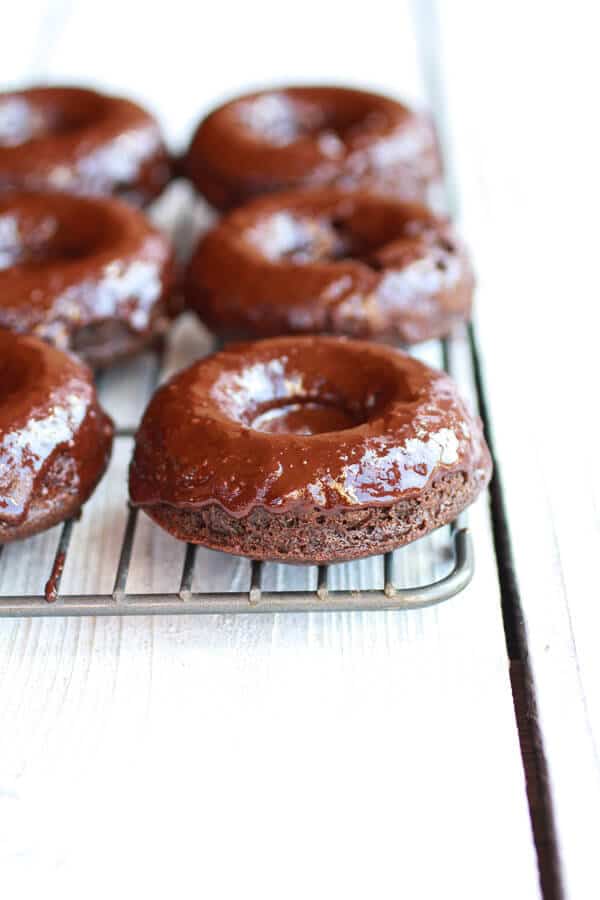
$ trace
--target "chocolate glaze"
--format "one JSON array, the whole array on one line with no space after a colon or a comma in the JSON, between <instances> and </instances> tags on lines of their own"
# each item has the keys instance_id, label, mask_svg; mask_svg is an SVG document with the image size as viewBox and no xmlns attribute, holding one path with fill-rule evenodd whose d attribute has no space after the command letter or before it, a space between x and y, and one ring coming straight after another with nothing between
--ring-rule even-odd
<instances>
[{"instance_id":1,"label":"chocolate glaze","mask_svg":"<svg viewBox=\"0 0 600 900\"><path fill-rule=\"evenodd\" d=\"M90 370L74 358L30 337L19 337L0 329L0 542L7 536L1 526L17 527L25 522L33 500L43 492L51 492L53 485L44 483L46 474L60 454L68 460L70 476L68 488L70 494L76 494L81 504L87 499L107 464L112 443L113 426L98 404Z\"/></svg>"},{"instance_id":2,"label":"chocolate glaze","mask_svg":"<svg viewBox=\"0 0 600 900\"><path fill-rule=\"evenodd\" d=\"M0 93L0 190L51 190L90 194L115 194L137 205L147 204L161 192L171 176L169 158L156 120L146 111L131 101L76 87L37 87L19 91Z\"/></svg>"},{"instance_id":3,"label":"chocolate glaze","mask_svg":"<svg viewBox=\"0 0 600 900\"><path fill-rule=\"evenodd\" d=\"M453 472L478 473L482 482L489 476L490 460L479 421L469 414L451 378L390 347L329 337L297 337L234 345L193 365L162 387L151 401L139 429L130 474L130 491L133 504L146 507L160 504L192 510L216 503L238 518L261 506L271 512L318 508L325 511L391 505L405 497L414 496L441 476ZM264 431L264 422L278 410L280 430ZM332 409L329 430L325 432L327 407Z\"/></svg>"},{"instance_id":4,"label":"chocolate glaze","mask_svg":"<svg viewBox=\"0 0 600 900\"><path fill-rule=\"evenodd\" d=\"M357 192L349 195L335 189L287 192L273 197L262 197L230 213L202 239L190 263L186 279L186 301L212 329L222 336L250 337L297 333L340 333L352 336L398 339L408 344L444 335L470 314L474 281L468 255L450 223L422 206Z\"/></svg>"},{"instance_id":5,"label":"chocolate glaze","mask_svg":"<svg viewBox=\"0 0 600 900\"><path fill-rule=\"evenodd\" d=\"M58 598L58 591L66 559L66 552L61 552L56 555L50 577L46 583L44 591L46 602L51 603L55 602Z\"/></svg>"},{"instance_id":6,"label":"chocolate glaze","mask_svg":"<svg viewBox=\"0 0 600 900\"><path fill-rule=\"evenodd\" d=\"M174 255L169 240L150 224L140 212L114 199L80 197L63 194L10 192L0 195L0 326L21 333L31 333L63 349L76 349L86 331L110 323L116 323L131 335L148 336L155 332L171 309L170 300L174 279Z\"/></svg>"},{"instance_id":7,"label":"chocolate glaze","mask_svg":"<svg viewBox=\"0 0 600 900\"><path fill-rule=\"evenodd\" d=\"M333 185L348 190L363 188L416 200L429 199L441 175L433 128L428 118L387 97L341 87L287 87L238 97L215 110L198 125L183 164L184 172L214 206L225 211L257 195L290 188Z\"/></svg>"}]
</instances>

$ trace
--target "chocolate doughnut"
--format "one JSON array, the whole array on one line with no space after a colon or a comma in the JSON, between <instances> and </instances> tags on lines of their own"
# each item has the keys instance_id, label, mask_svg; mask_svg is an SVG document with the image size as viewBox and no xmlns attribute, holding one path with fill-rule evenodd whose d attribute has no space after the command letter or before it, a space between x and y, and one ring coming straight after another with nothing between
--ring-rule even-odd
<instances>
[{"instance_id":1,"label":"chocolate doughnut","mask_svg":"<svg viewBox=\"0 0 600 900\"><path fill-rule=\"evenodd\" d=\"M74 193L116 195L136 205L146 205L159 194L171 177L169 158L157 122L149 113L131 101L76 87L38 87L17 91L0 93L0 190L54 190Z\"/></svg>"},{"instance_id":2,"label":"chocolate doughnut","mask_svg":"<svg viewBox=\"0 0 600 900\"><path fill-rule=\"evenodd\" d=\"M140 425L130 472L131 501L177 538L231 553L263 559L305 563L352 559L389 551L452 521L488 484L492 466L479 421L468 413L451 378L392 348L343 338L302 336L270 339L254 343L233 345L178 374L155 394Z\"/></svg>"},{"instance_id":3,"label":"chocolate doughnut","mask_svg":"<svg viewBox=\"0 0 600 900\"><path fill-rule=\"evenodd\" d=\"M98 404L90 370L73 357L30 337L24 337L0 330L0 544L33 535L75 515L91 494L108 465L112 443L113 425Z\"/></svg>"},{"instance_id":4,"label":"chocolate doughnut","mask_svg":"<svg viewBox=\"0 0 600 900\"><path fill-rule=\"evenodd\" d=\"M469 318L474 282L467 252L450 224L422 206L358 192L351 195L332 189L291 192L260 198L228 214L201 241L189 264L185 288L187 302L211 329L222 336L254 337L298 333L334 333L412 343L448 334L456 323Z\"/></svg>"},{"instance_id":5,"label":"chocolate doughnut","mask_svg":"<svg viewBox=\"0 0 600 900\"><path fill-rule=\"evenodd\" d=\"M439 184L440 166L433 128L428 118L389 98L363 91L340 87L288 87L241 96L214 110L198 126L183 162L184 173L214 207L227 210L257 195L292 188L335 186L349 190L362 188L410 200L429 201Z\"/></svg>"},{"instance_id":6,"label":"chocolate doughnut","mask_svg":"<svg viewBox=\"0 0 600 900\"><path fill-rule=\"evenodd\" d=\"M171 299L174 277L174 256L169 240L150 224L139 211L115 199L51 193L9 193L0 194L0 326L20 333L31 333L63 349L77 351L90 365L103 366L140 350L165 329L168 314L175 311Z\"/></svg>"}]
</instances>

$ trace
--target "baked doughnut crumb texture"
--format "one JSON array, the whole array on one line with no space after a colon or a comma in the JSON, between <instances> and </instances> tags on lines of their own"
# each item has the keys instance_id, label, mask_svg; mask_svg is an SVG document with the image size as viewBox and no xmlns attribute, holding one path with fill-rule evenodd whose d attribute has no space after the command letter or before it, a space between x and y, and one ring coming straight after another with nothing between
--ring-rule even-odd
<instances>
[{"instance_id":1,"label":"baked doughnut crumb texture","mask_svg":"<svg viewBox=\"0 0 600 900\"><path fill-rule=\"evenodd\" d=\"M166 504L146 508L145 512L159 525L178 538L216 550L261 560L308 564L325 564L358 559L390 552L452 522L478 495L487 482L487 475L473 476L461 472L443 476L422 492L418 499L408 499L386 507L365 507L358 510L346 509L329 512L317 508L286 513L272 513L263 509L256 509L242 519L229 515L219 506L213 504L197 511L172 508Z\"/></svg>"}]
</instances>

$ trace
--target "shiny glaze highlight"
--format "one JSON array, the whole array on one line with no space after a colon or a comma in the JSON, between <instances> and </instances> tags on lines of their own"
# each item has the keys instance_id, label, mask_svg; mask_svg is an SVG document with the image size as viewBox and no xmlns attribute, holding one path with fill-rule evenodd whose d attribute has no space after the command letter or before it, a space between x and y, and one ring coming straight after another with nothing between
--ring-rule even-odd
<instances>
[{"instance_id":1,"label":"shiny glaze highlight","mask_svg":"<svg viewBox=\"0 0 600 900\"><path fill-rule=\"evenodd\" d=\"M43 490L46 495L53 487L44 483L44 476L60 454L68 460L70 474L69 492L78 494L81 504L89 496L108 460L112 443L113 424L99 407L90 371L74 358L29 337L22 337L0 330L0 524L18 526L25 520L34 497Z\"/></svg>"},{"instance_id":2,"label":"shiny glaze highlight","mask_svg":"<svg viewBox=\"0 0 600 900\"><path fill-rule=\"evenodd\" d=\"M130 474L130 492L133 503L144 507L161 504L194 510L214 502L239 518L259 506L276 513L299 508L330 511L345 507L391 506L404 496L415 496L441 474L456 471L474 473L482 485L489 477L491 464L479 421L470 415L450 378L391 348L342 338L304 337L272 339L254 343L234 345L190 367L161 388L150 403L138 433ZM264 421L265 413L284 407L284 425L291 405L295 415L287 420L289 430L272 433L252 426ZM316 429L312 411L303 418L302 411L313 404L321 408ZM324 431L326 406L334 409L330 430Z\"/></svg>"}]
</instances>

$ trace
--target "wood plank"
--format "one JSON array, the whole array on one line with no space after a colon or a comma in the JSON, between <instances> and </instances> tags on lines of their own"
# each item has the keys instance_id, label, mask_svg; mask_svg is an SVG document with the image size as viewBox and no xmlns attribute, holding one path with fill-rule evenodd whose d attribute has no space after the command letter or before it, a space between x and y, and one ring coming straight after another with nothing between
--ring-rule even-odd
<instances>
[{"instance_id":1,"label":"wood plank","mask_svg":"<svg viewBox=\"0 0 600 900\"><path fill-rule=\"evenodd\" d=\"M96 379L99 399L103 407L113 420L117 430L132 430L137 428L142 414L153 392L159 365L156 354L152 351L148 351L138 356L122 362L108 370L99 374Z\"/></svg>"},{"instance_id":2,"label":"wood plank","mask_svg":"<svg viewBox=\"0 0 600 900\"><path fill-rule=\"evenodd\" d=\"M24 541L4 546L0 555L0 596L20 595L37 596L44 593L45 585L51 571L61 533L61 525L48 531Z\"/></svg>"},{"instance_id":3,"label":"wood plank","mask_svg":"<svg viewBox=\"0 0 600 900\"><path fill-rule=\"evenodd\" d=\"M594 107L598 70L592 17L563 4L545 5L542 30L535 8L519 6L518 17L512 5L457 9L441 4L443 78L448 102L448 126L463 225L475 250L481 282L476 328L483 349L482 364L505 500L524 631L553 803L566 896L578 899L600 895L597 836L600 832L600 660L596 647L600 624L596 571L600 538L596 450L600 436L596 367L598 324L597 305L590 295L596 280L596 231L594 214L600 195L597 179L589 178L596 168L600 145L589 111ZM465 27L477 39L464 41Z\"/></svg>"},{"instance_id":4,"label":"wood plank","mask_svg":"<svg viewBox=\"0 0 600 900\"><path fill-rule=\"evenodd\" d=\"M18 880L20 891L59 884L64 897L94 877L94 891L113 890L117 872L120 891L161 890L184 895L193 879L209 897L260 896L431 897L538 897L539 891L508 675L495 566L485 499L471 512L478 567L472 587L446 605L417 612L112 619L0 623L0 657L3 661L0 713L11 726L0 745L0 766L11 812L11 862L3 867L3 881ZM226 3L212 9L202 35L180 23L189 21L189 6L145 9L144 34L131 65L131 35L138 33L139 17L133 6L76 7L47 53L46 74L76 80L84 75L157 104L175 143L182 141L199 112L226 94L255 83L297 80L369 82L375 87L417 98L421 90L409 4L374 4L366 17L345 17L343 42L330 40L341 29L337 8L308 0L292 27L264 1L246 7ZM73 534L88 568L108 583L125 521L123 482L128 441L121 441L110 476ZM181 550L139 524L130 578L159 588L181 565ZM65 570L66 586L88 585L81 563ZM344 570L343 577L360 583L376 561ZM414 563L414 577L429 577L432 564L428 557ZM290 576L280 569L265 574L276 581ZM183 360L175 344L173 368ZM98 866L99 848L110 865ZM277 40L261 23L277 27ZM193 571L201 584L205 567ZM198 78L189 72L198 58Z\"/></svg>"}]
</instances>

